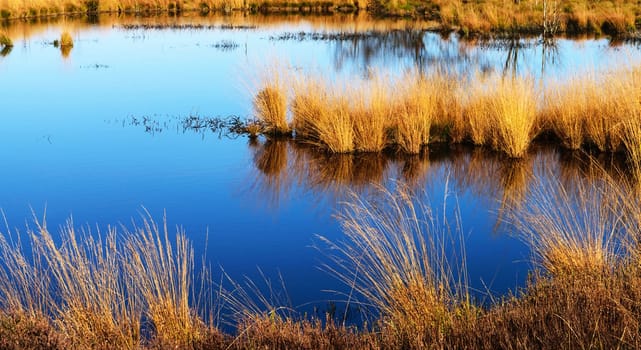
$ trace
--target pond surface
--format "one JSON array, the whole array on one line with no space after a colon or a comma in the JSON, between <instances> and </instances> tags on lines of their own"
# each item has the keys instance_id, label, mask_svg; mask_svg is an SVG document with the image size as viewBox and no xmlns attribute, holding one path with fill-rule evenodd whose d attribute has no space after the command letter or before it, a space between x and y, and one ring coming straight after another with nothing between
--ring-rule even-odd
<instances>
[{"instance_id":1,"label":"pond surface","mask_svg":"<svg viewBox=\"0 0 641 350\"><path fill-rule=\"evenodd\" d=\"M411 158L392 156L329 156L295 143L230 137L184 125L187 117L233 116L252 117L252 92L264 68L279 61L293 71L319 71L333 79L363 79L373 70L400 72L409 68L509 72L562 79L585 70L600 70L641 61L641 53L634 45L601 39L557 39L554 47L541 46L536 38L516 41L472 41L422 30L429 24L400 21L376 21L360 16L303 17L253 16L202 17L194 16L144 18L105 16L93 20L65 19L34 23L13 23L5 28L16 47L0 56L0 158L2 162L0 204L11 227L25 228L36 217L46 217L49 227L61 226L71 216L76 225L105 226L137 220L145 208L159 222L165 213L170 227L182 226L196 246L196 257L203 255L212 266L221 266L232 278L260 278L259 268L269 276L282 273L292 305L305 309L314 306L324 307L329 300L343 300L347 288L319 267L328 260L323 251L314 248L320 235L336 241L343 239L340 227L334 216L348 189L366 195L371 183L388 184L404 180L431 198L439 209L447 193L448 208L459 206L466 246L469 283L478 299L499 296L524 284L531 267L529 250L512 227L503 223L507 211L517 208L535 177L559 176L569 183L581 177L582 157L536 146L524 160L515 163L482 149L432 147L426 156ZM75 42L70 52L62 52L50 44L65 30L71 32ZM173 26L167 29L149 28L157 24Z\"/></svg>"}]
</instances>

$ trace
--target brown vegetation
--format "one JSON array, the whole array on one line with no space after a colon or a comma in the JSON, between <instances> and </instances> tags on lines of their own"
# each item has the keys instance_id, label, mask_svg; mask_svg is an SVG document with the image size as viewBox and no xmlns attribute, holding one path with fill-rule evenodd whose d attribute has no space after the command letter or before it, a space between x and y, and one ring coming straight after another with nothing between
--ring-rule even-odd
<instances>
[{"instance_id":1,"label":"brown vegetation","mask_svg":"<svg viewBox=\"0 0 641 350\"><path fill-rule=\"evenodd\" d=\"M457 30L463 34L520 33L532 33L548 35L559 33L586 33L620 35L636 35L640 16L639 4L630 0L589 2L572 0L503 2L496 0L477 2L464 2L452 0L376 0L360 1L348 0L328 1L284 0L125 0L40 0L27 2L16 0L4 0L0 5L0 19L27 18L41 17L63 14L94 14L103 12L148 14L155 13L179 14L189 12L206 13L220 11L228 14L234 11L271 13L352 12L363 10L376 15L386 15L390 17L405 17L426 22L432 28L444 30Z\"/></svg>"},{"instance_id":2,"label":"brown vegetation","mask_svg":"<svg viewBox=\"0 0 641 350\"><path fill-rule=\"evenodd\" d=\"M637 69L623 68L617 71L580 75L564 83L552 83L546 86L529 77L479 74L469 79L438 73L423 75L416 72L399 77L387 77L383 80L379 74L369 80L347 86L328 83L322 79L306 76L291 83L293 93L290 102L295 140L315 145L333 153L366 152L379 152L385 149L396 149L406 154L419 154L422 148L432 142L471 143L492 148L512 158L523 158L534 139L541 134L552 135L565 147L574 150L584 147L591 147L603 152L626 151L634 164L636 150L635 125L641 124L641 71ZM276 108L282 109L280 99Z\"/></svg>"}]
</instances>

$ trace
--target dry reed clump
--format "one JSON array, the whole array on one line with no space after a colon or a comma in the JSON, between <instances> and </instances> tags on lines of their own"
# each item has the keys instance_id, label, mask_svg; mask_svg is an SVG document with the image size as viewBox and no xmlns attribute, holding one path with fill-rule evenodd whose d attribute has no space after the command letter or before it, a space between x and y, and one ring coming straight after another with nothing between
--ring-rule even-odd
<instances>
[{"instance_id":1,"label":"dry reed clump","mask_svg":"<svg viewBox=\"0 0 641 350\"><path fill-rule=\"evenodd\" d=\"M586 142L601 151L615 152L620 150L623 145L626 129L625 125L627 120L632 120L641 114L639 100L641 96L638 92L641 87L638 71L625 68L613 72L593 73L588 73L575 77L568 82L553 84L546 92L546 106L542 112L547 123L559 138L564 147L575 150L580 148Z\"/></svg>"},{"instance_id":2,"label":"dry reed clump","mask_svg":"<svg viewBox=\"0 0 641 350\"><path fill-rule=\"evenodd\" d=\"M354 131L348 98L342 93L344 90L332 88L322 82L302 78L297 81L293 90L292 109L293 121L297 138L324 148L333 153L348 153L354 151Z\"/></svg>"},{"instance_id":3,"label":"dry reed clump","mask_svg":"<svg viewBox=\"0 0 641 350\"><path fill-rule=\"evenodd\" d=\"M386 135L386 130L393 115L393 111L390 107L390 88L386 81L389 77L377 75L365 86L354 86L348 89L346 93L347 99L352 102L349 111L353 127L354 141L354 145L355 151L362 152L379 152L388 146L388 141Z\"/></svg>"},{"instance_id":4,"label":"dry reed clump","mask_svg":"<svg viewBox=\"0 0 641 350\"><path fill-rule=\"evenodd\" d=\"M179 347L187 346L201 337L200 333L203 327L202 321L198 319L191 307L190 300L194 267L193 249L184 232L180 231L175 235L175 244L171 242L166 224L161 228L150 219L144 218L142 225L133 232L125 232L129 239L125 246L126 255L129 262L125 267L135 287L144 303L146 317L152 322L157 341Z\"/></svg>"},{"instance_id":5,"label":"dry reed clump","mask_svg":"<svg viewBox=\"0 0 641 350\"><path fill-rule=\"evenodd\" d=\"M641 115L634 115L623 122L622 129L622 141L625 147L627 156L633 172L635 176L638 180L641 180Z\"/></svg>"},{"instance_id":6,"label":"dry reed clump","mask_svg":"<svg viewBox=\"0 0 641 350\"><path fill-rule=\"evenodd\" d=\"M111 227L105 236L92 234L88 229L78 233L70 221L60 232L62 243L57 243L44 222L36 222L36 230L27 231L28 244L23 246L22 235L9 233L0 236L0 255L2 259L0 270L0 309L31 320L38 319L47 320L56 336L69 346L76 348L106 348L137 349L146 340L182 347L187 346L200 335L188 297L193 266L193 255L184 234L178 233L175 252L170 244L166 227L162 233L150 219L145 219L143 227L127 233L127 237L123 238ZM152 340L143 337L144 322L150 322Z\"/></svg>"},{"instance_id":7,"label":"dry reed clump","mask_svg":"<svg viewBox=\"0 0 641 350\"><path fill-rule=\"evenodd\" d=\"M417 196L401 183L397 183L397 189L394 193L380 187L376 190L375 201L366 200L353 193L338 216L347 239L347 243L335 244L324 239L337 254L333 257L335 264L325 266L364 299L363 304L373 306L381 321L382 332L398 345L403 344L410 348L419 348L440 344L457 319L469 316L473 308L468 304L469 298L466 290L463 253L457 250L460 237L455 237L446 224L439 226L436 221L436 216L427 205L421 203ZM455 271L461 274L455 276Z\"/></svg>"},{"instance_id":8,"label":"dry reed clump","mask_svg":"<svg viewBox=\"0 0 641 350\"><path fill-rule=\"evenodd\" d=\"M581 79L575 78L568 83L563 83L555 82L545 91L545 106L542 112L543 118L551 130L560 139L562 146L572 150L577 150L581 148L585 140L585 121L589 118L596 115L595 110L590 110L592 104L596 103L600 98L599 89L596 83L593 79L585 78Z\"/></svg>"},{"instance_id":9,"label":"dry reed clump","mask_svg":"<svg viewBox=\"0 0 641 350\"><path fill-rule=\"evenodd\" d=\"M431 138L437 142L442 142L461 143L465 139L467 130L465 120L463 114L463 107L461 103L462 87L462 82L453 75L439 72L437 72L425 78L433 88L432 93L437 96L433 123L432 121Z\"/></svg>"},{"instance_id":10,"label":"dry reed clump","mask_svg":"<svg viewBox=\"0 0 641 350\"><path fill-rule=\"evenodd\" d=\"M538 180L532 187L526 206L516 213L517 221L540 265L553 276L568 274L597 274L616 269L618 264L618 250L624 238L622 230L622 222L625 214L614 205L621 202L609 180L596 181L577 180L576 185L568 189L550 173L546 181Z\"/></svg>"},{"instance_id":11,"label":"dry reed clump","mask_svg":"<svg viewBox=\"0 0 641 350\"><path fill-rule=\"evenodd\" d=\"M392 129L396 132L393 141L404 153L411 154L417 154L421 152L421 147L429 143L431 127L438 111L439 95L441 93L438 89L438 80L433 80L426 78L417 72L405 74L407 75L397 82L399 89L395 97L394 106L395 104L394 113L395 117Z\"/></svg>"},{"instance_id":12,"label":"dry reed clump","mask_svg":"<svg viewBox=\"0 0 641 350\"><path fill-rule=\"evenodd\" d=\"M3 280L0 286L0 293L3 297L2 309L38 318L52 317L52 323L66 341L78 347L92 347L108 344L125 348L133 348L140 342L139 335L140 310L134 300L128 300L127 295L133 291L124 286L115 243L115 231L109 231L103 242L95 240L86 233L77 234L71 223L64 227L60 233L64 243L56 244L45 224L36 222L37 230L28 232L30 246L22 247L18 237L2 236L1 248L4 268L1 272ZM33 260L28 259L32 254Z\"/></svg>"},{"instance_id":13,"label":"dry reed clump","mask_svg":"<svg viewBox=\"0 0 641 350\"><path fill-rule=\"evenodd\" d=\"M315 119L320 115L326 112L327 106L330 102L330 97L325 89L325 85L320 80L300 78L294 81L293 96L291 104L292 119L292 123L296 138L309 140L318 145L320 142L320 135L315 125Z\"/></svg>"},{"instance_id":14,"label":"dry reed clump","mask_svg":"<svg viewBox=\"0 0 641 350\"><path fill-rule=\"evenodd\" d=\"M505 153L512 158L520 158L525 154L534 136L536 117L537 96L532 79L516 77L499 77L495 76L486 81L472 82L475 86L484 86L485 91L476 91L482 96L479 101L474 107L479 109L476 123L483 126L479 128L485 135L485 143L489 143L495 149ZM473 108L468 115L477 113Z\"/></svg>"},{"instance_id":15,"label":"dry reed clump","mask_svg":"<svg viewBox=\"0 0 641 350\"><path fill-rule=\"evenodd\" d=\"M276 135L286 135L291 133L291 128L287 119L287 100L288 98L287 89L284 83L283 73L276 67L272 67L267 69L263 76L263 81L259 84L262 86L254 98L254 109L257 117L266 127L265 132Z\"/></svg>"},{"instance_id":16,"label":"dry reed clump","mask_svg":"<svg viewBox=\"0 0 641 350\"><path fill-rule=\"evenodd\" d=\"M70 48L74 46L73 38L72 37L69 32L65 31L61 34L61 35L59 44L61 48Z\"/></svg>"},{"instance_id":17,"label":"dry reed clump","mask_svg":"<svg viewBox=\"0 0 641 350\"><path fill-rule=\"evenodd\" d=\"M403 153L418 154L422 147L430 142L432 124L441 111L448 111L446 105L454 100L452 95L441 89L447 85L445 79L440 76L427 78L417 73L409 73L401 78L393 78L376 75L372 80L348 87L332 86L309 77L304 77L297 82L291 107L294 120L293 125L298 139L314 143L334 153L361 152L380 152L389 146L396 145ZM396 84L401 88L393 91ZM460 125L460 117L455 122Z\"/></svg>"}]
</instances>

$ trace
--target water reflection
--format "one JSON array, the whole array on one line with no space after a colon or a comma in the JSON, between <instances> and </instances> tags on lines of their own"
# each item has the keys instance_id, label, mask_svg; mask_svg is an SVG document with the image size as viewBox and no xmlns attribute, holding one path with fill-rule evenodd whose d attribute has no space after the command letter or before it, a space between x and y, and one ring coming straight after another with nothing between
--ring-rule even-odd
<instances>
[{"instance_id":1,"label":"water reflection","mask_svg":"<svg viewBox=\"0 0 641 350\"><path fill-rule=\"evenodd\" d=\"M10 54L13 48L13 46L4 46L0 52L0 56L5 57Z\"/></svg>"},{"instance_id":2,"label":"water reflection","mask_svg":"<svg viewBox=\"0 0 641 350\"><path fill-rule=\"evenodd\" d=\"M604 169L614 180L621 182L632 181L631 174L627 173L624 159L616 155L608 154L591 155L586 153L568 152L546 145L535 146L525 158L517 160L508 159L498 153L482 148L462 145L450 146L435 146L418 156L399 156L395 154L328 154L308 146L285 140L252 141L253 162L255 170L254 187L273 206L278 206L296 190L311 192L315 197L326 197L339 202L348 190L366 192L373 185L387 186L398 178L414 189L431 188L442 189L442 182L446 176L458 193L469 193L486 201L487 207L495 207L497 218L497 228L511 212L520 210L526 200L535 180L554 174L569 189L579 181L597 181L602 178Z\"/></svg>"},{"instance_id":3,"label":"water reflection","mask_svg":"<svg viewBox=\"0 0 641 350\"><path fill-rule=\"evenodd\" d=\"M179 16L140 17L121 15L102 15L97 18L66 18L38 19L31 22L13 22L2 29L15 41L21 40L27 41L32 37L52 32L54 28L62 25L70 31L79 33L81 40L84 30L93 29L127 32L126 38L150 38L155 35L150 32L171 31L173 36L182 31L194 33L207 31L215 34L225 31L225 38L218 37L215 41L203 42L207 36L193 35L194 45L203 48L212 47L231 55L236 48L244 47L242 55L250 59L257 57L262 62L266 45L275 47L278 52L292 52L301 41L320 41L317 48L327 47L332 71L367 75L373 69L381 67L392 70L417 69L424 72L436 69L453 73L466 73L470 71L557 75L567 68L574 69L588 63L598 63L613 59L618 54L612 53L623 48L637 48L636 43L585 37L567 39L560 37L542 41L540 37L474 38L463 38L456 34L433 32L430 22L402 19L375 19L366 14L321 16L279 15L254 15L238 14L201 16L197 14L186 13ZM182 45L190 45L184 36L179 38ZM628 56L628 61L637 60L636 52ZM62 51L63 57L68 57L69 51ZM287 55L281 59L286 61L292 55ZM591 58L596 62L584 62ZM268 44L260 41L274 41Z\"/></svg>"},{"instance_id":4,"label":"water reflection","mask_svg":"<svg viewBox=\"0 0 641 350\"><path fill-rule=\"evenodd\" d=\"M74 46L68 45L62 45L58 47L60 48L61 55L64 59L68 58L70 54L73 47Z\"/></svg>"}]
</instances>

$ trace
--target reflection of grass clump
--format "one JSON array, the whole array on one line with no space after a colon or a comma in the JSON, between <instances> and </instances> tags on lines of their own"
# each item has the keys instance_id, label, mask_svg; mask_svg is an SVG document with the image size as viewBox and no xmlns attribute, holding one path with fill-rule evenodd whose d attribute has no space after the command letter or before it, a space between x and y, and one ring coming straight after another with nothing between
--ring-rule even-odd
<instances>
[{"instance_id":1,"label":"reflection of grass clump","mask_svg":"<svg viewBox=\"0 0 641 350\"><path fill-rule=\"evenodd\" d=\"M10 37L3 33L0 33L0 47L6 48L11 47L13 47L13 43Z\"/></svg>"}]
</instances>

